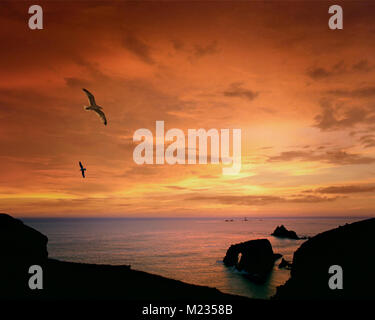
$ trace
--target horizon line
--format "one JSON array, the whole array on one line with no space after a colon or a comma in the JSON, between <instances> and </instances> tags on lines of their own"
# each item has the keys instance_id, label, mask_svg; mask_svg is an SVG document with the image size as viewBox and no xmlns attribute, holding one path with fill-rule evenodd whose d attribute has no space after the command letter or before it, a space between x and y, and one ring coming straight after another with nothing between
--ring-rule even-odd
<instances>
[{"instance_id":1,"label":"horizon line","mask_svg":"<svg viewBox=\"0 0 375 320\"><path fill-rule=\"evenodd\" d=\"M346 215L334 216L328 215L330 216L27 216L9 215L16 218L21 219L86 219L217 219L224 220L233 219L243 221L245 218L253 220L260 219L364 219L375 218L375 215L351 216Z\"/></svg>"}]
</instances>

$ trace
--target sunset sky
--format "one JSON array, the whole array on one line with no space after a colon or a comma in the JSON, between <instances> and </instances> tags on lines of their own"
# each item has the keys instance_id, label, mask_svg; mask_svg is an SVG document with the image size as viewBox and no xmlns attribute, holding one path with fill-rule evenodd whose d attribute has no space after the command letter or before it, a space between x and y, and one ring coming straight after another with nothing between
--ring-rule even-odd
<instances>
[{"instance_id":1,"label":"sunset sky","mask_svg":"<svg viewBox=\"0 0 375 320\"><path fill-rule=\"evenodd\" d=\"M182 2L58 1L38 1L44 11L44 30L28 29L28 7L35 2L1 2L0 23L0 122L0 211L19 216L130 216L135 217L162 216L370 216L375 211L375 2L362 0L326 2L322 1ZM242 169L238 175L222 176L222 165L136 165L133 160L133 133L140 128L146 128L155 133L156 120L164 120L166 129L179 128L186 132L190 128L242 128ZM95 94L97 103L103 107L108 119L108 126L104 126L96 115L83 109L88 102L81 88L86 88ZM328 29L328 9L330 4L342 4L344 11L344 30ZM80 174L78 160L88 169L84 180Z\"/></svg>"}]
</instances>

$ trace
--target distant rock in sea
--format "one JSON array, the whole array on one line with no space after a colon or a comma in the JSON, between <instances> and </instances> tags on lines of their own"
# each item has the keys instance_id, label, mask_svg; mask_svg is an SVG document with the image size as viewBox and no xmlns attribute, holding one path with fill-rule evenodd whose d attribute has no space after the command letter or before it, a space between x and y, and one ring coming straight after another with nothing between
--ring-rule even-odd
<instances>
[{"instance_id":1,"label":"distant rock in sea","mask_svg":"<svg viewBox=\"0 0 375 320\"><path fill-rule=\"evenodd\" d=\"M275 237L292 239L297 240L303 238L298 237L298 236L295 231L287 230L284 225L280 225L282 226L277 226L273 233L271 235L275 236Z\"/></svg>"},{"instance_id":2,"label":"distant rock in sea","mask_svg":"<svg viewBox=\"0 0 375 320\"><path fill-rule=\"evenodd\" d=\"M324 232L317 235L304 242L294 254L291 272L291 277L284 285L277 288L277 292L273 299L317 299L321 300L332 299L375 299L375 280L374 273L375 257L374 253L375 243L374 237L375 223L375 218L353 223ZM338 265L342 268L343 282L343 289L330 289L329 284L329 279L334 275L329 273L330 266Z\"/></svg>"},{"instance_id":3,"label":"distant rock in sea","mask_svg":"<svg viewBox=\"0 0 375 320\"><path fill-rule=\"evenodd\" d=\"M228 249L223 261L226 266L233 266L240 271L246 271L248 274L248 278L253 281L259 283L264 283L273 268L275 261L282 256L279 254L274 254L271 244L268 239L259 239L255 240L252 240L245 242L232 245Z\"/></svg>"}]
</instances>

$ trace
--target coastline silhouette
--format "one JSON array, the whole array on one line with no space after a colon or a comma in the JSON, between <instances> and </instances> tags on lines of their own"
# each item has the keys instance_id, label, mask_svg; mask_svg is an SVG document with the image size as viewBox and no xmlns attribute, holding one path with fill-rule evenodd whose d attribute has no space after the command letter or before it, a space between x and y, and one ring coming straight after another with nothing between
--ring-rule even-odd
<instances>
[{"instance_id":1,"label":"coastline silhouette","mask_svg":"<svg viewBox=\"0 0 375 320\"><path fill-rule=\"evenodd\" d=\"M0 247L2 254L1 274L7 274L0 287L0 298L41 300L56 299L121 299L129 301L145 301L149 300L178 301L195 299L205 301L242 301L249 305L261 301L236 295L223 293L212 287L195 285L148 273L131 269L129 265L116 265L80 263L56 260L48 257L47 245L48 237L7 214L0 214ZM276 295L272 299L280 300L297 299L374 299L374 292L373 263L374 265L372 232L375 226L375 218L352 223L318 234L306 241L295 251L291 268L291 278L283 285L278 288ZM228 265L233 265L256 274L271 271L274 261L281 256L274 254L268 240L264 239L237 244L229 248L225 259ZM345 271L344 281L345 290L330 290L327 284L329 266L339 264ZM26 271L32 265L39 265L43 270L45 287L41 290L34 291L25 286L31 276ZM238 261L240 252L244 256ZM357 281L365 277L366 281Z\"/></svg>"}]
</instances>

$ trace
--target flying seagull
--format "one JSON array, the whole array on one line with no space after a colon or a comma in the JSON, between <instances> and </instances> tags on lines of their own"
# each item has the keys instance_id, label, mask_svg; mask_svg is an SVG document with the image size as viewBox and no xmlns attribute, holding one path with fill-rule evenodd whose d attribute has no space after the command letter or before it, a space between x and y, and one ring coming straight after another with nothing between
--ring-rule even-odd
<instances>
[{"instance_id":1,"label":"flying seagull","mask_svg":"<svg viewBox=\"0 0 375 320\"><path fill-rule=\"evenodd\" d=\"M84 168L80 160L79 162L80 170L82 173L83 178L85 178L85 174L86 168Z\"/></svg>"},{"instance_id":2,"label":"flying seagull","mask_svg":"<svg viewBox=\"0 0 375 320\"><path fill-rule=\"evenodd\" d=\"M90 104L90 106L85 106L84 109L87 110L91 110L96 112L100 117L105 125L107 125L107 120L103 111L102 112L102 107L97 105L94 97L87 89L83 88L82 90L85 92L89 100Z\"/></svg>"}]
</instances>

